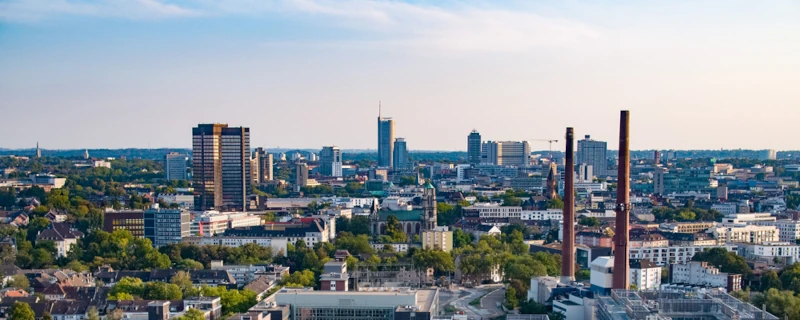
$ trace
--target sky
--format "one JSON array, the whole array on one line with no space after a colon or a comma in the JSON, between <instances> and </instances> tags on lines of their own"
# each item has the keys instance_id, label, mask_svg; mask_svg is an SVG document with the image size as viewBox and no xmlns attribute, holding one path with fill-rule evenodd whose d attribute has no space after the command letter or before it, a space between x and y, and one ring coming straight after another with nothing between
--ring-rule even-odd
<instances>
[{"instance_id":1,"label":"sky","mask_svg":"<svg viewBox=\"0 0 800 320\"><path fill-rule=\"evenodd\" d=\"M199 123L224 123L250 127L252 147L313 148L334 144L346 149L376 149L379 100L383 116L394 117L396 137L405 137L410 150L466 150L467 134L476 128L486 140L531 140L533 150L547 150L547 139L558 139L562 150L565 127L574 127L578 137L588 134L617 148L619 110L631 110L631 149L799 149L800 87L800 1L677 0L663 1L609 1L541 0L512 1L220 0L0 0L0 148L33 148L38 141L43 149L191 147L191 128Z\"/></svg>"}]
</instances>

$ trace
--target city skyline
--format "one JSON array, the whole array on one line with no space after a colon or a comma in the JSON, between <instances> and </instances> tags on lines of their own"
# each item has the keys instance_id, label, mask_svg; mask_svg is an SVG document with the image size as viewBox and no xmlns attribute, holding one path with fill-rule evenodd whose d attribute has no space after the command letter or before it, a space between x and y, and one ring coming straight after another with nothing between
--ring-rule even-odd
<instances>
[{"instance_id":1,"label":"city skyline","mask_svg":"<svg viewBox=\"0 0 800 320\"><path fill-rule=\"evenodd\" d=\"M41 141L43 149L155 147L188 147L188 129L199 123L219 122L253 128L252 145L270 148L289 146L305 148L338 145L345 149L374 149L377 102L383 101L383 113L398 121L398 136L406 137L417 150L466 150L464 138L474 127L488 140L563 139L563 127L574 126L577 137L590 133L616 150L615 110L630 109L638 119L632 126L631 149L800 149L792 130L799 115L800 94L790 85L796 82L800 67L794 56L798 44L785 40L800 37L799 5L790 1L759 3L737 1L629 3L597 4L585 1L420 3L377 1L344 1L336 5L322 1L239 2L147 1L118 2L100 1L55 2L6 1L0 4L0 108L11 121L0 130L2 148L29 148ZM334 126L321 137L313 128ZM546 142L531 148L546 151Z\"/></svg>"}]
</instances>

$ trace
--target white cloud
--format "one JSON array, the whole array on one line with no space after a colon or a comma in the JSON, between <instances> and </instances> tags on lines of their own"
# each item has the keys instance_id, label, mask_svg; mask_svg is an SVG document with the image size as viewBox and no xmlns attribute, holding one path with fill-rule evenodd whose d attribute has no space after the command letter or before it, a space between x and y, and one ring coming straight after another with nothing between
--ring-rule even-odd
<instances>
[{"instance_id":1,"label":"white cloud","mask_svg":"<svg viewBox=\"0 0 800 320\"><path fill-rule=\"evenodd\" d=\"M53 0L11 0L0 3L0 20L29 22L67 15L99 16L132 19L157 19L193 16L264 16L267 20L267 14L277 14L334 28L339 28L346 32L344 38L335 40L337 46L366 45L428 53L477 52L530 52L538 47L565 45L599 37L600 33L596 29L576 21L549 17L523 9L501 8L490 2L441 2L435 5L382 0L280 0L274 1L252 0L201 0L183 1L147 0L105 0L83 1ZM355 41L347 37L355 34L371 40L359 39Z\"/></svg>"}]
</instances>

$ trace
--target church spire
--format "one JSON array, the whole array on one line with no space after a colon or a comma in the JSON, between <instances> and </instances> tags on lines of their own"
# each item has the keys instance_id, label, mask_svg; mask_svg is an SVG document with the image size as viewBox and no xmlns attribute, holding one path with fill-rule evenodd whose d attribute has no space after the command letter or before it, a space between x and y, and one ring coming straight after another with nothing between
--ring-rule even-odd
<instances>
[{"instance_id":1,"label":"church spire","mask_svg":"<svg viewBox=\"0 0 800 320\"><path fill-rule=\"evenodd\" d=\"M41 156L41 150L40 150L38 141L37 140L36 147L36 158L40 158Z\"/></svg>"}]
</instances>

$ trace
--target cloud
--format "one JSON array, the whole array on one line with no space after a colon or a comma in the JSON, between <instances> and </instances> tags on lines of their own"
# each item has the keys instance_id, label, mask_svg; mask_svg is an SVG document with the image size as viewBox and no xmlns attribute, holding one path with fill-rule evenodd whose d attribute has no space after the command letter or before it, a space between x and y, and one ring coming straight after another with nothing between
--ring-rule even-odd
<instances>
[{"instance_id":1,"label":"cloud","mask_svg":"<svg viewBox=\"0 0 800 320\"><path fill-rule=\"evenodd\" d=\"M92 1L42 0L12 0L0 3L0 20L35 21L61 15L105 16L135 19L183 17L191 16L206 17L228 17L247 16L268 19L274 14L329 28L336 28L342 31L332 44L321 44L327 46L347 47L351 45L410 50L423 53L486 52L531 52L542 46L561 46L599 38L601 34L597 29L574 20L546 16L535 12L529 8L513 8L508 4L501 6L493 2L481 1L416 3L382 0L188 0L178 2L162 0L96 0ZM295 46L304 42L292 42ZM308 43L317 46L321 43Z\"/></svg>"},{"instance_id":2,"label":"cloud","mask_svg":"<svg viewBox=\"0 0 800 320\"><path fill-rule=\"evenodd\" d=\"M106 17L130 19L154 19L176 17L194 16L199 15L199 11L157 0L110 0L88 1L50 0L6 0L0 2L0 21L23 23L39 22L62 16L85 16Z\"/></svg>"}]
</instances>

